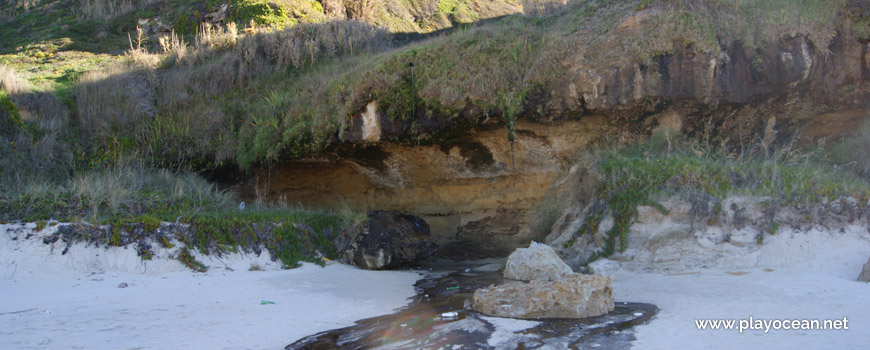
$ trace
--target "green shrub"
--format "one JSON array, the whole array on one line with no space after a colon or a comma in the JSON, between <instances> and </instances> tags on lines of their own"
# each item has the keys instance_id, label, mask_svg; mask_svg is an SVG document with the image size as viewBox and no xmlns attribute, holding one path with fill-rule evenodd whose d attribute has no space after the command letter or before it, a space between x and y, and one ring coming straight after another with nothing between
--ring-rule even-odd
<instances>
[{"instance_id":1,"label":"green shrub","mask_svg":"<svg viewBox=\"0 0 870 350\"><path fill-rule=\"evenodd\" d=\"M143 224L145 232L152 232L158 229L162 225L162 220L154 215L150 214L145 214L138 217L136 221Z\"/></svg>"},{"instance_id":2,"label":"green shrub","mask_svg":"<svg viewBox=\"0 0 870 350\"><path fill-rule=\"evenodd\" d=\"M289 17L285 9L279 5L274 8L270 5L276 3L262 0L233 0L231 3L234 9L231 15L230 20L244 25L252 21L260 26L265 26L281 28L296 25L296 20Z\"/></svg>"},{"instance_id":3,"label":"green shrub","mask_svg":"<svg viewBox=\"0 0 870 350\"><path fill-rule=\"evenodd\" d=\"M8 94L5 90L0 90L0 130L2 130L2 135L9 136L13 135L16 130L20 130L23 126L23 120L16 105L12 101Z\"/></svg>"},{"instance_id":4,"label":"green shrub","mask_svg":"<svg viewBox=\"0 0 870 350\"><path fill-rule=\"evenodd\" d=\"M446 14L452 14L456 9L459 5L459 0L440 0L437 5L439 12Z\"/></svg>"},{"instance_id":5,"label":"green shrub","mask_svg":"<svg viewBox=\"0 0 870 350\"><path fill-rule=\"evenodd\" d=\"M182 36L194 34L196 30L196 25L191 24L191 16L186 13L182 12L177 15L176 19L173 24L173 29L174 33Z\"/></svg>"},{"instance_id":6,"label":"green shrub","mask_svg":"<svg viewBox=\"0 0 870 350\"><path fill-rule=\"evenodd\" d=\"M109 238L108 236L107 243L108 245L113 246L121 246L121 236L120 231L121 229L120 224L113 224L111 229L111 234Z\"/></svg>"},{"instance_id":7,"label":"green shrub","mask_svg":"<svg viewBox=\"0 0 870 350\"><path fill-rule=\"evenodd\" d=\"M179 252L177 258L180 262L192 270L198 272L204 273L208 271L208 267L202 263L196 260L194 256L190 252L187 248L182 248Z\"/></svg>"},{"instance_id":8,"label":"green shrub","mask_svg":"<svg viewBox=\"0 0 870 350\"><path fill-rule=\"evenodd\" d=\"M160 241L163 247L169 249L174 247L175 245L171 243L167 237L165 236L161 236L160 239Z\"/></svg>"},{"instance_id":9,"label":"green shrub","mask_svg":"<svg viewBox=\"0 0 870 350\"><path fill-rule=\"evenodd\" d=\"M846 173L830 170L829 165L818 163L793 163L783 162L777 153L770 158L744 159L734 159L713 150L698 155L691 151L696 145L681 144L672 152L661 152L660 141L652 140L656 142L599 152L597 166L601 179L596 189L597 198L613 216L614 226L606 232L604 246L588 258L587 263L601 257L606 257L627 248L627 234L638 214L637 206L646 205L655 207L666 214L666 209L651 199L657 194L698 195L712 198L723 199L732 194L748 194L773 198L788 206L802 206L823 204L832 199L845 197L866 198L870 193L870 184ZM590 210L578 235L596 233L604 211L599 205ZM767 233L775 234L779 225L772 221ZM652 147L658 148L658 152L651 151ZM721 211L721 205L713 209Z\"/></svg>"}]
</instances>

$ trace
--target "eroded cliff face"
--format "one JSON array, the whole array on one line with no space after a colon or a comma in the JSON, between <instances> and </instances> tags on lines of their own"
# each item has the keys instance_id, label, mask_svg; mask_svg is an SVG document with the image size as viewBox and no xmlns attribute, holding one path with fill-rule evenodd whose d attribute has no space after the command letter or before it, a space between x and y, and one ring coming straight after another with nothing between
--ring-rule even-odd
<instances>
[{"instance_id":1,"label":"eroded cliff face","mask_svg":"<svg viewBox=\"0 0 870 350\"><path fill-rule=\"evenodd\" d=\"M548 89L526 95L516 130L517 139L512 152L502 118L490 118L500 112L470 107L454 115L440 115L428 109L419 109L412 119L394 119L379 111L377 100L359 102L364 108L347 119L340 151L310 159L293 161L258 170L241 192L259 193L263 199L316 208L334 208L345 205L358 210L398 210L425 218L442 247L457 242L484 253L503 254L536 238L529 224L536 215L533 211L554 187L578 176L564 176L572 171L573 159L597 141L622 144L643 140L662 128L741 151L759 145L765 149L797 140L811 143L822 138L831 140L854 131L867 116L865 104L870 100L870 43L838 34L826 49L816 47L805 36L791 36L751 53L737 43L708 54L688 47L653 58L653 64L642 64L625 57L605 62L588 59L580 49L564 60L562 80ZM434 134L460 130L463 137L440 137L440 144L420 145L418 140L431 140ZM576 191L576 196L592 196L591 191ZM625 25L643 26L643 18L634 22Z\"/></svg>"},{"instance_id":2,"label":"eroded cliff face","mask_svg":"<svg viewBox=\"0 0 870 350\"><path fill-rule=\"evenodd\" d=\"M307 208L334 208L345 205L358 210L397 210L423 217L429 224L440 245L449 247L451 243L465 244L473 250L487 254L504 254L534 238L528 224L534 208L543 200L551 186L577 154L611 130L605 116L590 116L578 121L570 121L554 126L521 121L517 126L517 138L512 152L504 129L470 130L467 135L444 144L423 146L398 143L376 143L358 146L343 157L333 156L290 162L258 170L244 192L255 193L258 189L265 200L286 202L291 205L301 205Z\"/></svg>"}]
</instances>

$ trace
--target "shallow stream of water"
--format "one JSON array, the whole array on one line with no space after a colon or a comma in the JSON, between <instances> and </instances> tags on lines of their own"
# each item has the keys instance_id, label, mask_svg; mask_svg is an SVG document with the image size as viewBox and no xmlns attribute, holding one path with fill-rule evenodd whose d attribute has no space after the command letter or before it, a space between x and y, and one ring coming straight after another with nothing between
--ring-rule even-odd
<instances>
[{"instance_id":1,"label":"shallow stream of water","mask_svg":"<svg viewBox=\"0 0 870 350\"><path fill-rule=\"evenodd\" d=\"M519 320L490 317L469 309L474 290L494 284L501 284L503 279L499 270L504 264L503 260L449 261L441 260L414 267L425 276L415 284L417 294L406 307L393 314L357 321L354 326L327 331L303 338L284 348L288 350L365 349L448 349L452 350L471 349L629 349L634 338L633 327L647 321L657 313L658 308L651 304L616 302L616 309L608 315L583 319L559 319Z\"/></svg>"}]
</instances>

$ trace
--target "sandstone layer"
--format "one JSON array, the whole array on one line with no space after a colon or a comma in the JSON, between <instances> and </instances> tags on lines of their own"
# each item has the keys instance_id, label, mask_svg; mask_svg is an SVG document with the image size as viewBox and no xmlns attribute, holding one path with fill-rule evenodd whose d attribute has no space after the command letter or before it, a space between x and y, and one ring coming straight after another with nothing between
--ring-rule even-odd
<instances>
[{"instance_id":1,"label":"sandstone layer","mask_svg":"<svg viewBox=\"0 0 870 350\"><path fill-rule=\"evenodd\" d=\"M512 151L503 128L471 130L462 138L439 145L411 145L399 143L385 143L355 148L344 155L290 162L257 170L252 180L239 189L239 193L259 193L265 200L274 201L284 200L289 204L312 208L334 209L346 206L359 211L378 210L393 210L420 216L430 225L432 235L441 246L457 241L493 256L504 256L535 238L540 239L528 224L537 218L534 210L546 196L552 184L577 155L610 128L601 117L591 116L579 121L566 121L556 128L537 123L521 122L516 126L518 135Z\"/></svg>"}]
</instances>

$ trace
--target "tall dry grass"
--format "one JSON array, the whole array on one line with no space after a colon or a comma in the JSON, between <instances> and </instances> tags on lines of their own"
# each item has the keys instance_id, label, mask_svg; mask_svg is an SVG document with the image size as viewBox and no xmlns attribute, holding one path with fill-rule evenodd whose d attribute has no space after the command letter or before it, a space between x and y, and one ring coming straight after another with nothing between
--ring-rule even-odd
<instances>
[{"instance_id":1,"label":"tall dry grass","mask_svg":"<svg viewBox=\"0 0 870 350\"><path fill-rule=\"evenodd\" d=\"M383 51L391 46L389 31L359 21L349 20L335 20L323 23L306 23L276 31L259 31L247 36L239 36L237 27L233 22L224 27L206 24L201 26L192 46L188 46L174 34L160 39L161 48L167 53L171 54L171 59L177 64L199 64L219 54L231 54L237 56L240 62L253 62L260 56L265 59L259 63L277 64L279 69L296 68L316 63L323 59Z\"/></svg>"},{"instance_id":2,"label":"tall dry grass","mask_svg":"<svg viewBox=\"0 0 870 350\"><path fill-rule=\"evenodd\" d=\"M128 128L147 119L153 119L157 112L155 108L155 97L152 85L153 80L149 71L129 63L115 65L103 70L86 72L80 78L76 90L76 116L80 129L84 134L98 137L105 137L124 129Z\"/></svg>"},{"instance_id":3,"label":"tall dry grass","mask_svg":"<svg viewBox=\"0 0 870 350\"><path fill-rule=\"evenodd\" d=\"M212 184L194 173L149 168L141 163L121 163L108 168L77 173L64 180L54 180L38 177L23 180L14 187L4 183L0 188L0 197L6 197L0 204L0 217L5 219L52 218L61 220L79 218L84 218L92 222L100 222L101 218L113 217L121 215L132 216L150 212L170 211L177 215L189 215L204 211L230 209L236 202L234 195L218 189Z\"/></svg>"},{"instance_id":4,"label":"tall dry grass","mask_svg":"<svg viewBox=\"0 0 870 350\"><path fill-rule=\"evenodd\" d=\"M4 65L0 68L0 93L6 94L14 105L24 123L23 127L3 131L0 136L0 187L18 186L22 181L45 178L63 178L71 169L75 151L63 141L68 132L70 118L68 109L57 97L50 93L31 90L26 79Z\"/></svg>"},{"instance_id":5,"label":"tall dry grass","mask_svg":"<svg viewBox=\"0 0 870 350\"><path fill-rule=\"evenodd\" d=\"M129 65L82 76L77 96L80 122L100 138L108 140L127 131L126 135L136 140L145 156L164 166L187 168L206 162L222 162L236 160L245 152L240 151L244 130L252 125L265 126L274 124L277 133L283 123L285 137L278 137L275 144L293 143L301 147L319 147L340 125L341 112L334 110L337 104L316 102L335 98L323 96L323 92L341 71L317 72L323 61L379 52L390 48L390 36L386 31L358 21L334 21L318 24L301 24L284 30L259 32L253 35L239 36L234 26L220 27L203 27L191 46L174 36L168 36L160 40L170 66L166 69L144 68ZM277 84L288 93L271 99L273 106L268 108L262 103L260 87L265 84ZM304 68L308 72L293 80L274 81L284 73L300 71ZM213 98L230 94L235 102L229 106ZM135 56L150 56L134 46ZM242 91L249 97L237 96ZM281 152L271 152L275 158Z\"/></svg>"},{"instance_id":6,"label":"tall dry grass","mask_svg":"<svg viewBox=\"0 0 870 350\"><path fill-rule=\"evenodd\" d=\"M332 21L320 24L301 24L285 30L262 34L258 37L250 39L258 39L259 45L270 60L277 64L279 68L299 68L305 65L313 64L322 59L382 51L390 46L390 36L386 30L358 21Z\"/></svg>"},{"instance_id":7,"label":"tall dry grass","mask_svg":"<svg viewBox=\"0 0 870 350\"><path fill-rule=\"evenodd\" d=\"M172 210L183 215L199 211L228 208L235 201L231 195L217 189L201 177L193 173L151 169L135 157L130 161L114 160L105 168L87 171L81 169L102 164L80 164L100 158L86 155L82 147L95 137L110 138L117 141L116 137L123 134L123 128L137 128L154 115L152 82L146 69L131 63L110 68L106 71L86 73L77 92L79 130L70 130L69 112L64 104L50 93L31 91L25 79L6 66L0 66L0 87L3 93L8 94L25 117L26 127L9 133L0 133L0 217L7 219L49 218L86 217L93 222L114 215L134 215L154 210ZM97 142L89 145L106 149Z\"/></svg>"},{"instance_id":8,"label":"tall dry grass","mask_svg":"<svg viewBox=\"0 0 870 350\"><path fill-rule=\"evenodd\" d=\"M60 133L67 127L70 118L69 111L65 105L54 95L50 93L38 91L32 91L29 83L26 79L18 74L11 68L6 65L0 65L0 89L6 91L19 110L24 121L33 122L37 123L40 128L51 133Z\"/></svg>"},{"instance_id":9,"label":"tall dry grass","mask_svg":"<svg viewBox=\"0 0 870 350\"><path fill-rule=\"evenodd\" d=\"M5 64L1 64L0 67L0 89L4 90L11 95L26 93L30 91L30 86L26 79L25 79L15 72L12 68Z\"/></svg>"},{"instance_id":10,"label":"tall dry grass","mask_svg":"<svg viewBox=\"0 0 870 350\"><path fill-rule=\"evenodd\" d=\"M852 169L858 174L866 178L870 178L870 147L870 118L867 118L853 134L835 143L831 148L831 158L837 166Z\"/></svg>"},{"instance_id":11,"label":"tall dry grass","mask_svg":"<svg viewBox=\"0 0 870 350\"><path fill-rule=\"evenodd\" d=\"M234 201L230 195L217 189L214 185L193 173L177 173L164 169L151 169L141 164L121 164L108 169L91 171L74 176L65 187L74 198L79 198L92 213L107 210L111 212L127 211L140 212L161 202L170 202L191 201L198 206L224 208L230 206Z\"/></svg>"}]
</instances>

